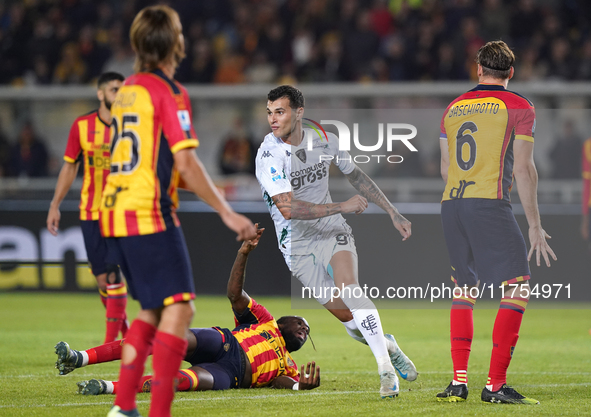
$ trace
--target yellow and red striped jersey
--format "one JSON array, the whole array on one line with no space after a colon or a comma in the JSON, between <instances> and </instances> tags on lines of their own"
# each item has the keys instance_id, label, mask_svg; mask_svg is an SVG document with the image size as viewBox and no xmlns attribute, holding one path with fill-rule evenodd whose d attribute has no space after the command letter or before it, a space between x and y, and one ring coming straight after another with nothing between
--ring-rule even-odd
<instances>
[{"instance_id":1,"label":"yellow and red striped jersey","mask_svg":"<svg viewBox=\"0 0 591 417\"><path fill-rule=\"evenodd\" d=\"M115 237L154 234L179 225L177 216L179 173L175 168L173 154L182 149L198 147L198 140L191 124L192 114L188 94L180 84L166 77L159 69L149 73L138 73L128 78L119 91L111 109L112 116L111 169L103 195L100 214L101 233L106 237Z\"/></svg>"},{"instance_id":2,"label":"yellow and red striped jersey","mask_svg":"<svg viewBox=\"0 0 591 417\"><path fill-rule=\"evenodd\" d=\"M296 364L286 348L285 342L273 317L266 308L251 299L247 309L238 318L235 314L236 327L232 332L245 352L252 368L252 382L251 387L262 387L268 385L276 378L280 376L288 376L299 382L299 372Z\"/></svg>"},{"instance_id":3,"label":"yellow and red striped jersey","mask_svg":"<svg viewBox=\"0 0 591 417\"><path fill-rule=\"evenodd\" d=\"M98 220L102 194L110 169L110 133L109 124L101 119L97 109L76 119L71 127L63 160L69 163L75 163L82 158L84 171L83 182L79 207L81 220Z\"/></svg>"},{"instance_id":4,"label":"yellow and red striped jersey","mask_svg":"<svg viewBox=\"0 0 591 417\"><path fill-rule=\"evenodd\" d=\"M583 143L582 158L582 176L583 180L582 205L582 214L588 214L591 206L591 138L589 138Z\"/></svg>"},{"instance_id":5,"label":"yellow and red striped jersey","mask_svg":"<svg viewBox=\"0 0 591 417\"><path fill-rule=\"evenodd\" d=\"M510 200L510 193L513 183L513 140L534 141L535 119L535 110L533 104L527 99L498 85L480 84L475 88L460 96L449 105L442 118L440 139L447 140L449 156L449 165L447 182L442 201L460 198L477 198Z\"/></svg>"}]
</instances>

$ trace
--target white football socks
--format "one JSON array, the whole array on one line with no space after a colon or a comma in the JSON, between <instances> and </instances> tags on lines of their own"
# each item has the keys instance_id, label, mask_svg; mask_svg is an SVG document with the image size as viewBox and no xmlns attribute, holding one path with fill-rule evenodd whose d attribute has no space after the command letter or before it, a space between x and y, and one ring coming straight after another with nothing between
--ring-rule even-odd
<instances>
[{"instance_id":1,"label":"white football socks","mask_svg":"<svg viewBox=\"0 0 591 417\"><path fill-rule=\"evenodd\" d=\"M390 361L387 347L382 328L379 314L372 301L366 297L358 284L353 284L345 287L341 293L341 297L343 301L351 311L358 331L363 337L375 356L378 366L378 372L395 371ZM348 333L354 338L352 334Z\"/></svg>"}]
</instances>

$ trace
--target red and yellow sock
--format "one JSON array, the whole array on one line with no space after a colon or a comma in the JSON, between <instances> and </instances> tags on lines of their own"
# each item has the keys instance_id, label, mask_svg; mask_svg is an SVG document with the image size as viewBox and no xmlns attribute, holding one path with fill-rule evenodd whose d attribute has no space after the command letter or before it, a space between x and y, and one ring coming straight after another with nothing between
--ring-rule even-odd
<instances>
[{"instance_id":1,"label":"red and yellow sock","mask_svg":"<svg viewBox=\"0 0 591 417\"><path fill-rule=\"evenodd\" d=\"M106 317L106 327L105 344L116 340L126 320L127 291L126 287L124 283L107 285Z\"/></svg>"},{"instance_id":2,"label":"red and yellow sock","mask_svg":"<svg viewBox=\"0 0 591 417\"><path fill-rule=\"evenodd\" d=\"M177 375L177 379L178 381L176 391L196 391L199 385L199 379L195 371L188 369L180 370Z\"/></svg>"},{"instance_id":3,"label":"red and yellow sock","mask_svg":"<svg viewBox=\"0 0 591 417\"><path fill-rule=\"evenodd\" d=\"M107 292L100 289L98 290L101 301L105 308L107 307L107 302L108 296Z\"/></svg>"},{"instance_id":4,"label":"red and yellow sock","mask_svg":"<svg viewBox=\"0 0 591 417\"><path fill-rule=\"evenodd\" d=\"M451 351L454 372L453 385L463 384L467 384L467 373L469 357L471 350L471 345L473 337L473 309L476 299L472 298L468 294L453 298L450 316L450 329Z\"/></svg>"},{"instance_id":5,"label":"red and yellow sock","mask_svg":"<svg viewBox=\"0 0 591 417\"><path fill-rule=\"evenodd\" d=\"M199 379L195 371L188 369L183 370L178 370L176 379L177 381L176 391L196 391L198 387L199 383ZM147 393L151 392L153 375L147 375L142 378L140 382L140 387L137 393ZM114 393L116 393L118 383L113 381L114 387Z\"/></svg>"},{"instance_id":6,"label":"red and yellow sock","mask_svg":"<svg viewBox=\"0 0 591 417\"><path fill-rule=\"evenodd\" d=\"M498 391L502 385L506 383L506 375L519 335L519 330L528 300L524 298L502 298L494 325L492 338L493 344L488 380L485 387L491 391Z\"/></svg>"}]
</instances>

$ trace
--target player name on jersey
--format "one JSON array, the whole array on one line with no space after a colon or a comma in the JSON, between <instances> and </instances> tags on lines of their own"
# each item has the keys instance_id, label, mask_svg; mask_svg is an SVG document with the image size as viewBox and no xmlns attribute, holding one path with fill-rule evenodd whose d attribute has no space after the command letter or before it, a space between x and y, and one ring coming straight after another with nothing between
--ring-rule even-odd
<instances>
[{"instance_id":1,"label":"player name on jersey","mask_svg":"<svg viewBox=\"0 0 591 417\"><path fill-rule=\"evenodd\" d=\"M450 109L447 115L448 118L460 116L466 116L474 114L497 114L500 108L500 103L484 102L482 103L476 103L472 104L455 106Z\"/></svg>"}]
</instances>

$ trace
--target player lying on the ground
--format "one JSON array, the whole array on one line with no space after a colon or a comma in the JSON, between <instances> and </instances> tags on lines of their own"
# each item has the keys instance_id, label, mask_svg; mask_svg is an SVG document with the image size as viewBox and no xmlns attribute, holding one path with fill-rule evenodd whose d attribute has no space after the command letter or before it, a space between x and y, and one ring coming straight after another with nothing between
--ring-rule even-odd
<instances>
[{"instance_id":1,"label":"player lying on the ground","mask_svg":"<svg viewBox=\"0 0 591 417\"><path fill-rule=\"evenodd\" d=\"M310 329L306 319L296 316L284 316L275 321L266 308L259 304L243 290L246 263L249 253L256 247L264 229L257 229L257 238L243 243L238 252L227 286L227 294L234 312L236 328L232 330L217 327L190 329L187 334L188 346L185 358L193 367L179 371L177 391L218 390L233 388L263 387L270 385L275 388L290 388L296 390L308 390L320 386L320 368L312 362L301 368L302 376L289 352L298 351L307 340ZM124 339L83 351L71 350L66 342L59 342L56 346L57 360L56 367L63 376L82 366L120 359ZM93 380L78 382L79 392L86 395L112 394L117 392L117 382ZM152 376L144 376L138 388L138 392L150 392Z\"/></svg>"}]
</instances>

